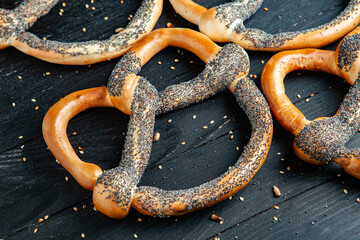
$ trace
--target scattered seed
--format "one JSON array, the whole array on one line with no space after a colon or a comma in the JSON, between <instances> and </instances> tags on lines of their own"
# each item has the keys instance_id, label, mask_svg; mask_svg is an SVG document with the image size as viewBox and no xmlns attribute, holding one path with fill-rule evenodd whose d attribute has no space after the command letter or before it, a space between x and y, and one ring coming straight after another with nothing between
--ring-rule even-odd
<instances>
[{"instance_id":1,"label":"scattered seed","mask_svg":"<svg viewBox=\"0 0 360 240\"><path fill-rule=\"evenodd\" d=\"M104 18L105 21L109 19L109 17L107 16L105 17Z\"/></svg>"},{"instance_id":2,"label":"scattered seed","mask_svg":"<svg viewBox=\"0 0 360 240\"><path fill-rule=\"evenodd\" d=\"M239 197L240 201L244 202L242 201L244 201L244 197L240 197L240 199Z\"/></svg>"},{"instance_id":3,"label":"scattered seed","mask_svg":"<svg viewBox=\"0 0 360 240\"><path fill-rule=\"evenodd\" d=\"M160 133L158 132L156 132L153 139L153 142L157 142L158 141L160 137Z\"/></svg>"},{"instance_id":4,"label":"scattered seed","mask_svg":"<svg viewBox=\"0 0 360 240\"><path fill-rule=\"evenodd\" d=\"M221 225L222 225L224 221L222 220L218 223Z\"/></svg>"},{"instance_id":5,"label":"scattered seed","mask_svg":"<svg viewBox=\"0 0 360 240\"><path fill-rule=\"evenodd\" d=\"M22 76L17 76L19 77L17 78L21 80L22 78Z\"/></svg>"},{"instance_id":6,"label":"scattered seed","mask_svg":"<svg viewBox=\"0 0 360 240\"><path fill-rule=\"evenodd\" d=\"M82 31L85 32L86 32L86 28L82 28Z\"/></svg>"},{"instance_id":7,"label":"scattered seed","mask_svg":"<svg viewBox=\"0 0 360 240\"><path fill-rule=\"evenodd\" d=\"M23 139L23 136L20 136L17 138L22 139Z\"/></svg>"},{"instance_id":8,"label":"scattered seed","mask_svg":"<svg viewBox=\"0 0 360 240\"><path fill-rule=\"evenodd\" d=\"M85 238L85 234L83 232L81 235L82 238Z\"/></svg>"},{"instance_id":9,"label":"scattered seed","mask_svg":"<svg viewBox=\"0 0 360 240\"><path fill-rule=\"evenodd\" d=\"M277 197L280 197L281 195L280 189L274 185L273 188L274 195Z\"/></svg>"},{"instance_id":10,"label":"scattered seed","mask_svg":"<svg viewBox=\"0 0 360 240\"><path fill-rule=\"evenodd\" d=\"M15 107L16 105L15 101L14 103L13 101L12 106Z\"/></svg>"},{"instance_id":11,"label":"scattered seed","mask_svg":"<svg viewBox=\"0 0 360 240\"><path fill-rule=\"evenodd\" d=\"M78 133L74 132L71 132L73 133L70 135L74 136Z\"/></svg>"},{"instance_id":12,"label":"scattered seed","mask_svg":"<svg viewBox=\"0 0 360 240\"><path fill-rule=\"evenodd\" d=\"M278 219L275 215L273 218L274 221L278 221Z\"/></svg>"},{"instance_id":13,"label":"scattered seed","mask_svg":"<svg viewBox=\"0 0 360 240\"><path fill-rule=\"evenodd\" d=\"M37 106L36 105L35 110L38 110L39 108L39 106Z\"/></svg>"},{"instance_id":14,"label":"scattered seed","mask_svg":"<svg viewBox=\"0 0 360 240\"><path fill-rule=\"evenodd\" d=\"M89 4L85 4L85 8L89 8Z\"/></svg>"},{"instance_id":15,"label":"scattered seed","mask_svg":"<svg viewBox=\"0 0 360 240\"><path fill-rule=\"evenodd\" d=\"M196 119L196 117L198 116L194 115L193 114L192 119ZM360 132L360 129L359 130Z\"/></svg>"},{"instance_id":16,"label":"scattered seed","mask_svg":"<svg viewBox=\"0 0 360 240\"><path fill-rule=\"evenodd\" d=\"M180 61L178 59L174 59L174 62L177 63Z\"/></svg>"},{"instance_id":17,"label":"scattered seed","mask_svg":"<svg viewBox=\"0 0 360 240\"><path fill-rule=\"evenodd\" d=\"M261 60L261 63L264 64L264 60Z\"/></svg>"},{"instance_id":18,"label":"scattered seed","mask_svg":"<svg viewBox=\"0 0 360 240\"><path fill-rule=\"evenodd\" d=\"M360 203L360 198L357 198L356 201L358 203Z\"/></svg>"},{"instance_id":19,"label":"scattered seed","mask_svg":"<svg viewBox=\"0 0 360 240\"><path fill-rule=\"evenodd\" d=\"M280 158L280 161L285 161L285 159L284 158Z\"/></svg>"},{"instance_id":20,"label":"scattered seed","mask_svg":"<svg viewBox=\"0 0 360 240\"><path fill-rule=\"evenodd\" d=\"M45 215L44 218L46 221L49 217L49 215Z\"/></svg>"},{"instance_id":21,"label":"scattered seed","mask_svg":"<svg viewBox=\"0 0 360 240\"><path fill-rule=\"evenodd\" d=\"M297 98L300 99L301 99L301 95L299 94L297 94Z\"/></svg>"},{"instance_id":22,"label":"scattered seed","mask_svg":"<svg viewBox=\"0 0 360 240\"><path fill-rule=\"evenodd\" d=\"M158 165L158 169L162 170L160 169L162 169L162 165Z\"/></svg>"},{"instance_id":23,"label":"scattered seed","mask_svg":"<svg viewBox=\"0 0 360 240\"><path fill-rule=\"evenodd\" d=\"M40 223L44 221L43 217L42 219L41 217L38 221L38 223Z\"/></svg>"},{"instance_id":24,"label":"scattered seed","mask_svg":"<svg viewBox=\"0 0 360 240\"><path fill-rule=\"evenodd\" d=\"M134 233L134 238L138 238L138 235Z\"/></svg>"},{"instance_id":25,"label":"scattered seed","mask_svg":"<svg viewBox=\"0 0 360 240\"><path fill-rule=\"evenodd\" d=\"M194 63L194 61L190 60L192 61L189 61L190 64Z\"/></svg>"},{"instance_id":26,"label":"scattered seed","mask_svg":"<svg viewBox=\"0 0 360 240\"><path fill-rule=\"evenodd\" d=\"M95 11L93 10L97 9L93 6L91 8L91 10Z\"/></svg>"},{"instance_id":27,"label":"scattered seed","mask_svg":"<svg viewBox=\"0 0 360 240\"><path fill-rule=\"evenodd\" d=\"M80 150L79 152L80 154L84 154L84 151Z\"/></svg>"},{"instance_id":28,"label":"scattered seed","mask_svg":"<svg viewBox=\"0 0 360 240\"><path fill-rule=\"evenodd\" d=\"M204 131L205 130L209 128L207 126L203 126Z\"/></svg>"},{"instance_id":29,"label":"scattered seed","mask_svg":"<svg viewBox=\"0 0 360 240\"><path fill-rule=\"evenodd\" d=\"M73 209L76 213L78 210L78 208L77 207L73 207Z\"/></svg>"},{"instance_id":30,"label":"scattered seed","mask_svg":"<svg viewBox=\"0 0 360 240\"><path fill-rule=\"evenodd\" d=\"M238 151L241 149L237 146L236 149Z\"/></svg>"},{"instance_id":31,"label":"scattered seed","mask_svg":"<svg viewBox=\"0 0 360 240\"><path fill-rule=\"evenodd\" d=\"M348 194L348 193L347 189L345 189L342 191L346 194Z\"/></svg>"},{"instance_id":32,"label":"scattered seed","mask_svg":"<svg viewBox=\"0 0 360 240\"><path fill-rule=\"evenodd\" d=\"M138 218L138 222L142 222L142 218Z\"/></svg>"},{"instance_id":33,"label":"scattered seed","mask_svg":"<svg viewBox=\"0 0 360 240\"><path fill-rule=\"evenodd\" d=\"M66 176L65 175L65 180L68 181L70 179Z\"/></svg>"},{"instance_id":34,"label":"scattered seed","mask_svg":"<svg viewBox=\"0 0 360 240\"><path fill-rule=\"evenodd\" d=\"M26 157L23 157L22 161L23 160L25 163L27 161Z\"/></svg>"},{"instance_id":35,"label":"scattered seed","mask_svg":"<svg viewBox=\"0 0 360 240\"><path fill-rule=\"evenodd\" d=\"M158 61L158 64L161 65L163 63L160 61Z\"/></svg>"},{"instance_id":36,"label":"scattered seed","mask_svg":"<svg viewBox=\"0 0 360 240\"><path fill-rule=\"evenodd\" d=\"M308 98L304 100L306 101L304 102L309 102L310 99Z\"/></svg>"},{"instance_id":37,"label":"scattered seed","mask_svg":"<svg viewBox=\"0 0 360 240\"><path fill-rule=\"evenodd\" d=\"M230 137L231 141L233 139L233 135L231 135Z\"/></svg>"},{"instance_id":38,"label":"scattered seed","mask_svg":"<svg viewBox=\"0 0 360 240\"><path fill-rule=\"evenodd\" d=\"M212 214L211 216L211 220L215 221L216 222L222 221L225 220L221 217L215 214Z\"/></svg>"},{"instance_id":39,"label":"scattered seed","mask_svg":"<svg viewBox=\"0 0 360 240\"><path fill-rule=\"evenodd\" d=\"M286 172L282 171L279 171L280 174L284 174Z\"/></svg>"},{"instance_id":40,"label":"scattered seed","mask_svg":"<svg viewBox=\"0 0 360 240\"><path fill-rule=\"evenodd\" d=\"M214 124L214 120L212 120L211 119L210 124Z\"/></svg>"},{"instance_id":41,"label":"scattered seed","mask_svg":"<svg viewBox=\"0 0 360 240\"><path fill-rule=\"evenodd\" d=\"M171 70L175 70L175 67L171 66L171 68L170 66Z\"/></svg>"},{"instance_id":42,"label":"scattered seed","mask_svg":"<svg viewBox=\"0 0 360 240\"><path fill-rule=\"evenodd\" d=\"M274 205L274 209L279 210L280 209L278 205Z\"/></svg>"},{"instance_id":43,"label":"scattered seed","mask_svg":"<svg viewBox=\"0 0 360 240\"><path fill-rule=\"evenodd\" d=\"M38 228L35 228L34 231L35 234L38 230Z\"/></svg>"},{"instance_id":44,"label":"scattered seed","mask_svg":"<svg viewBox=\"0 0 360 240\"><path fill-rule=\"evenodd\" d=\"M226 119L227 117L227 115L225 115L224 114L223 119Z\"/></svg>"},{"instance_id":45,"label":"scattered seed","mask_svg":"<svg viewBox=\"0 0 360 240\"><path fill-rule=\"evenodd\" d=\"M230 195L229 200L232 200L232 196L231 197Z\"/></svg>"},{"instance_id":46,"label":"scattered seed","mask_svg":"<svg viewBox=\"0 0 360 240\"><path fill-rule=\"evenodd\" d=\"M181 144L181 145L185 145L186 143L184 140Z\"/></svg>"},{"instance_id":47,"label":"scattered seed","mask_svg":"<svg viewBox=\"0 0 360 240\"><path fill-rule=\"evenodd\" d=\"M289 166L287 166L287 171L290 171L291 169L291 167Z\"/></svg>"},{"instance_id":48,"label":"scattered seed","mask_svg":"<svg viewBox=\"0 0 360 240\"><path fill-rule=\"evenodd\" d=\"M264 8L264 11L268 11L268 8Z\"/></svg>"},{"instance_id":49,"label":"scattered seed","mask_svg":"<svg viewBox=\"0 0 360 240\"><path fill-rule=\"evenodd\" d=\"M168 28L173 28L174 27L173 23L169 22L166 24L167 29Z\"/></svg>"},{"instance_id":50,"label":"scattered seed","mask_svg":"<svg viewBox=\"0 0 360 240\"><path fill-rule=\"evenodd\" d=\"M171 123L172 121L172 119L170 119L169 118L168 123Z\"/></svg>"},{"instance_id":51,"label":"scattered seed","mask_svg":"<svg viewBox=\"0 0 360 240\"><path fill-rule=\"evenodd\" d=\"M62 2L62 6L65 7L66 7L66 2Z\"/></svg>"}]
</instances>

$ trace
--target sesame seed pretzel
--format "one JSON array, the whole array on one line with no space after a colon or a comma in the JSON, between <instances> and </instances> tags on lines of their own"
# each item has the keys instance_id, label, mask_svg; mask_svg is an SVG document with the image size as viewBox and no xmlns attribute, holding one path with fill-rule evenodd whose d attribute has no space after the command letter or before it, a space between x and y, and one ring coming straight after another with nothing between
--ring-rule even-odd
<instances>
[{"instance_id":1,"label":"sesame seed pretzel","mask_svg":"<svg viewBox=\"0 0 360 240\"><path fill-rule=\"evenodd\" d=\"M261 82L264 94L268 101L271 109L275 117L284 128L295 136L293 147L296 154L299 158L313 164L322 164L330 161L334 161L344 167L345 171L355 177L360 179L360 151L357 149L348 149L345 145L360 127L360 85L359 81L360 63L360 28L356 28L344 38L338 46L336 51L332 51L313 49L307 49L281 52L273 56L266 65L262 73ZM352 86L343 101L337 113L332 117L321 117L311 121L307 120L303 114L294 106L286 95L283 82L285 75L294 70L307 70L327 72L342 77Z\"/></svg>"},{"instance_id":2,"label":"sesame seed pretzel","mask_svg":"<svg viewBox=\"0 0 360 240\"><path fill-rule=\"evenodd\" d=\"M38 18L48 13L59 0L24 0L19 6L12 10L0 9L0 49L12 46L27 54L46 61L59 64L74 65L84 65L96 63L104 61L121 56L133 45L152 30L161 14L163 4L163 0L144 0L139 8L125 29L105 40L97 40L82 42L61 42L41 39L26 30L32 26Z\"/></svg>"},{"instance_id":3,"label":"sesame seed pretzel","mask_svg":"<svg viewBox=\"0 0 360 240\"><path fill-rule=\"evenodd\" d=\"M176 12L189 21L199 26L199 30L217 42L233 42L249 50L274 51L312 47L321 47L337 40L342 37L356 27L360 21L360 0L350 0L348 6L334 19L330 22L314 28L298 31L273 34L269 34L261 30L252 28L246 29L243 22L255 13L261 5L264 0L237 0L208 9L190 0L169 0L176 11Z\"/></svg>"},{"instance_id":4,"label":"sesame seed pretzel","mask_svg":"<svg viewBox=\"0 0 360 240\"><path fill-rule=\"evenodd\" d=\"M97 209L106 215L113 218L124 218L132 207L143 214L153 216L167 216L182 215L214 204L227 198L245 186L261 166L267 155L272 137L272 121L270 111L265 99L252 81L248 79L249 61L247 54L240 46L231 43L221 48L204 35L191 29L159 29L151 33L133 47L129 52L124 55L111 74L107 88L103 87L89 89L76 92L69 95L62 99L51 108L44 118L43 127L44 138L52 152L58 160L82 186L89 190L93 190L93 201ZM248 144L237 162L226 172L219 177L201 185L190 189L169 191L153 187L137 185L148 163L152 144L153 129L156 115L185 107L190 104L198 102L227 89L233 92L237 101L249 118L253 132ZM66 134L66 128L69 120L80 112L93 107L115 107L127 114L131 114L124 148L119 166L104 172L97 165L83 162L78 157L71 146ZM205 70L192 80L168 87L160 93L145 79L137 75L140 71L142 66L154 55L168 46L172 46L186 49L194 53L206 63Z\"/></svg>"}]
</instances>

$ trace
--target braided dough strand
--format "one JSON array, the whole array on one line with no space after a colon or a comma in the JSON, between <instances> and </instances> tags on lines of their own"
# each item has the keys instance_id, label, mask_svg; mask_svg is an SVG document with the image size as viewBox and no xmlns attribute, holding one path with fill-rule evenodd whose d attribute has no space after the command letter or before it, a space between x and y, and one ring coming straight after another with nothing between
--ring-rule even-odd
<instances>
[{"instance_id":1,"label":"braided dough strand","mask_svg":"<svg viewBox=\"0 0 360 240\"><path fill-rule=\"evenodd\" d=\"M240 0L219 5L208 10L189 0L170 0L171 4L177 12L186 19L191 22L198 25L200 31L208 36L213 40L219 42L234 42L246 49L261 51L274 51L314 47L321 47L326 45L339 39L356 27L360 22L360 0L350 0L348 6L334 19L330 22L314 28L298 31L273 34L269 34L264 31L254 28L246 29L243 22L256 12L262 4L263 0Z\"/></svg>"},{"instance_id":2,"label":"braided dough strand","mask_svg":"<svg viewBox=\"0 0 360 240\"><path fill-rule=\"evenodd\" d=\"M359 34L360 28L357 28L346 36L339 45L336 51L329 51L313 49L307 49L281 52L273 56L266 65L262 73L261 82L264 94L269 102L270 107L275 117L283 127L295 135L293 147L296 154L300 159L313 164L323 164L330 161L334 161L344 167L345 171L356 178L360 178L360 150L356 149L348 149L345 145L360 127L360 85L359 81L360 57L360 38ZM338 111L334 116L329 118L321 117L311 121L307 120L301 112L293 105L285 94L283 81L286 74L294 70L300 70L323 71L342 77L347 80L349 84L353 85L344 99Z\"/></svg>"},{"instance_id":3,"label":"braided dough strand","mask_svg":"<svg viewBox=\"0 0 360 240\"><path fill-rule=\"evenodd\" d=\"M62 42L40 39L35 35L25 30L42 15L46 14L58 1L31 0L27 0L14 10L8 10L0 9L0 37L0 49L8 46L12 46L27 54L52 63L71 65L84 65L96 63L119 57L129 50L131 46L150 32L154 27L161 14L163 5L163 0L144 0L139 8L125 29L106 40L79 42ZM8 24L4 24L1 20L4 16L6 14L5 19L8 19ZM34 14L39 11L42 14Z\"/></svg>"}]
</instances>

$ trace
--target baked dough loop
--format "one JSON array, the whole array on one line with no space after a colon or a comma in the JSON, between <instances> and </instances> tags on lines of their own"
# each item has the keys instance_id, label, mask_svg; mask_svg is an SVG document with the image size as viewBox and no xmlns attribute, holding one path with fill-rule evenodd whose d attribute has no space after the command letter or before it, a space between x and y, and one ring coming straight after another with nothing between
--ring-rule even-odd
<instances>
[{"instance_id":1,"label":"baked dough loop","mask_svg":"<svg viewBox=\"0 0 360 240\"><path fill-rule=\"evenodd\" d=\"M82 186L89 190L93 190L93 200L96 208L107 216L114 218L124 218L128 213L131 206L146 215L163 217L168 216L182 215L214 204L227 198L245 186L262 165L267 155L271 143L273 126L270 110L265 99L255 85L247 76L249 69L249 58L245 51L238 45L231 43L221 48L204 35L193 30L172 28L174 29L159 29L149 34L124 55L111 74L107 88L103 87L89 89L76 92L69 95L62 99L51 108L46 115L43 124L43 131L44 137L50 149L58 160ZM201 185L190 189L169 191L153 187L137 185L148 163L152 144L154 123L156 115L185 107L193 103L201 101L229 88L234 95L238 103L248 116L253 130L249 141L238 161L226 172L219 177ZM104 172L97 165L83 162L78 158L70 144L66 134L66 128L69 120L80 112L93 107L115 107L127 114L131 114L124 148L119 166ZM144 78L137 75L143 66L150 58L167 46L179 47L191 51L206 63L205 70L192 80L168 87L160 93Z\"/></svg>"},{"instance_id":2,"label":"baked dough loop","mask_svg":"<svg viewBox=\"0 0 360 240\"><path fill-rule=\"evenodd\" d=\"M358 130L360 126L360 85L359 81L360 60L359 56L360 52L360 28L356 28L342 40L335 51L331 51L314 49L308 49L280 52L273 56L265 66L261 77L261 81L263 92L267 99L273 114L281 125L295 136L293 147L296 154L300 159L313 164L321 164L332 161L337 163L344 167L345 171L355 177L360 179L360 150L356 149L352 150L344 146ZM296 70L306 70L327 72L342 77L352 86L343 101L337 113L332 117L321 117L311 121L307 120L303 114L294 106L286 95L283 81L287 73Z\"/></svg>"},{"instance_id":3,"label":"baked dough loop","mask_svg":"<svg viewBox=\"0 0 360 240\"><path fill-rule=\"evenodd\" d=\"M248 50L275 51L313 47L321 47L331 43L339 39L356 27L360 22L360 0L350 0L348 6L334 19L330 22L314 28L298 31L273 34L269 34L264 31L253 28L245 28L243 22L255 13L261 6L263 0L237 0L208 9L198 4L191 0L170 0L170 1L176 12L189 21L199 26L199 31L210 37L213 41L220 42L233 42Z\"/></svg>"},{"instance_id":4,"label":"baked dough loop","mask_svg":"<svg viewBox=\"0 0 360 240\"><path fill-rule=\"evenodd\" d=\"M48 13L59 0L24 0L19 6L12 10L0 9L0 49L12 46L27 54L46 61L59 64L74 65L84 65L96 63L119 57L125 53L138 41L152 30L161 14L163 5L163 0L143 0L141 5L125 29L105 40L97 40L81 42L61 42L41 39L26 30L32 26L38 18Z\"/></svg>"}]
</instances>

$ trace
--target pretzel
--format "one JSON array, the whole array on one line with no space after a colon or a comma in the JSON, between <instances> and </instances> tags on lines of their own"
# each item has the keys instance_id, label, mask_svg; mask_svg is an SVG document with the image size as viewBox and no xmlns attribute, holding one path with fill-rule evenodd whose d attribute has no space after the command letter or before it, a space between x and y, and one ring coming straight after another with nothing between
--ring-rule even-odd
<instances>
[{"instance_id":1,"label":"pretzel","mask_svg":"<svg viewBox=\"0 0 360 240\"><path fill-rule=\"evenodd\" d=\"M96 63L104 61L121 56L133 45L152 30L161 14L163 4L163 0L144 0L138 10L125 29L105 40L97 40L82 42L61 42L41 39L26 30L32 26L38 18L48 13L59 0L24 0L19 6L12 10L0 9L0 49L12 46L27 54L46 61L59 64L74 65L84 65Z\"/></svg>"},{"instance_id":2,"label":"pretzel","mask_svg":"<svg viewBox=\"0 0 360 240\"><path fill-rule=\"evenodd\" d=\"M227 198L242 188L247 184L262 165L268 152L272 137L272 121L270 111L265 99L252 81L248 79L249 61L247 54L240 46L231 43L221 48L204 35L193 30L172 28L174 29L159 29L151 33L133 47L128 53L124 55L111 74L107 88L101 87L79 91L68 95L53 106L45 116L43 124L43 132L45 140L52 152L58 160L82 186L89 190L93 190L93 201L97 209L106 215L113 218L124 218L128 213L131 206L143 214L158 217L181 215L212 205ZM239 104L244 110L250 120L253 132L248 144L236 164L219 177L197 187L183 190L169 191L153 187L137 185L148 163L152 144L153 129L156 115L185 107L190 104L198 102L227 89L233 92ZM97 165L83 162L77 156L71 146L66 134L66 128L69 120L80 112L93 107L115 107L127 114L131 114L124 148L119 166L104 172ZM205 70L192 80L168 87L160 93L145 79L136 75L152 56L168 46L179 47L193 52L206 63Z\"/></svg>"},{"instance_id":3,"label":"pretzel","mask_svg":"<svg viewBox=\"0 0 360 240\"><path fill-rule=\"evenodd\" d=\"M356 27L360 21L360 0L350 0L348 6L334 19L330 22L314 28L298 31L273 34L269 34L259 29L252 28L246 29L243 22L255 13L262 4L263 0L236 0L230 3L227 3L208 9L190 0L169 0L177 13L192 23L198 25L200 31L210 37L213 41L220 42L233 42L248 50L271 51L275 51L313 47L322 47L339 39Z\"/></svg>"},{"instance_id":4,"label":"pretzel","mask_svg":"<svg viewBox=\"0 0 360 240\"><path fill-rule=\"evenodd\" d=\"M307 49L281 52L273 56L265 66L261 78L261 83L264 94L268 101L273 114L280 124L288 131L295 135L293 147L296 154L300 159L313 164L321 164L332 161L337 163L344 167L345 171L356 178L360 178L360 150L349 150L345 145L360 127L360 86L359 79L360 63L359 59L360 47L360 28L356 28L344 38L338 46L336 51L332 51L313 49ZM283 82L285 75L294 70L306 70L327 72L342 77L352 86L343 101L337 113L331 118L321 117L311 121L307 120L303 114L294 106L286 95Z\"/></svg>"}]
</instances>

